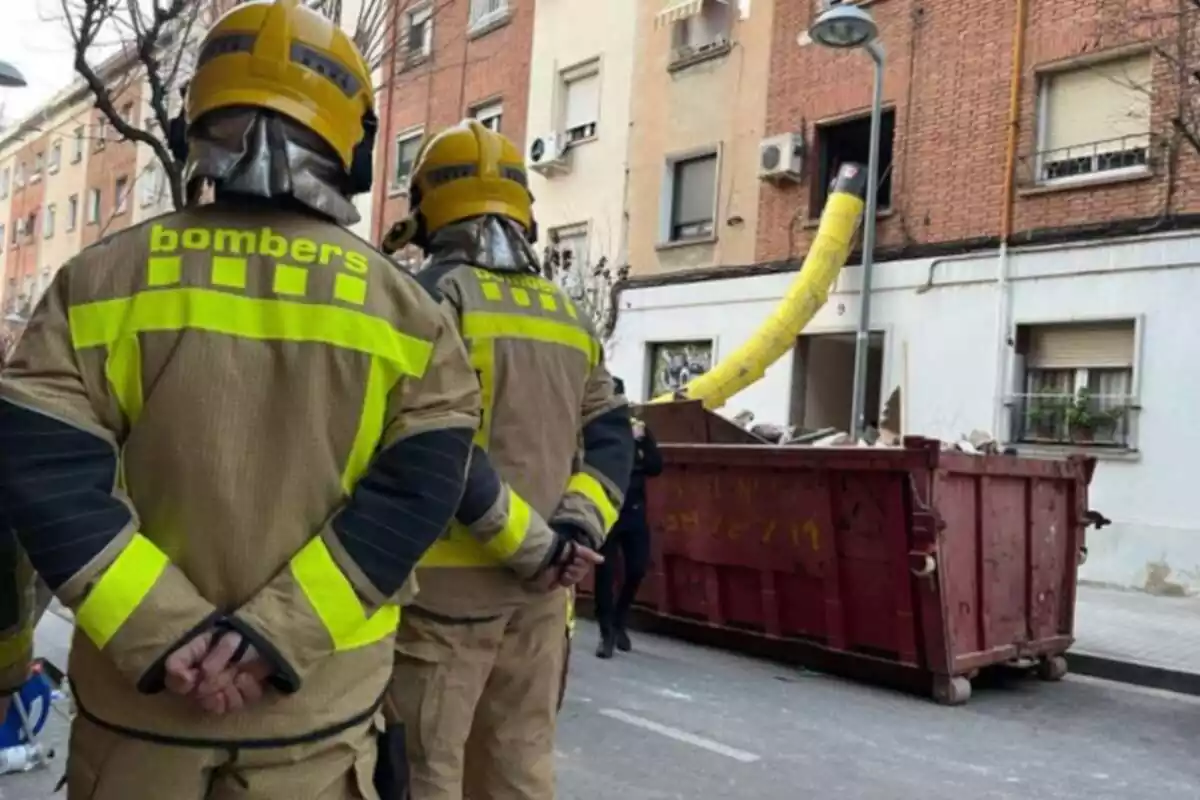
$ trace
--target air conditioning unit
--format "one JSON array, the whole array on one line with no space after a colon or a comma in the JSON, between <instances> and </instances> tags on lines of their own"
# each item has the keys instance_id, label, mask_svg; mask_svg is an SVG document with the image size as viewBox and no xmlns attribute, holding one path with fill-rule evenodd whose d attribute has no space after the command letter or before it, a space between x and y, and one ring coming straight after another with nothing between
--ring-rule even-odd
<instances>
[{"instance_id":1,"label":"air conditioning unit","mask_svg":"<svg viewBox=\"0 0 1200 800\"><path fill-rule=\"evenodd\" d=\"M566 172L570 170L570 148L565 137L557 133L553 133L535 137L530 142L527 153L527 161L529 168L545 176L549 176Z\"/></svg>"},{"instance_id":2,"label":"air conditioning unit","mask_svg":"<svg viewBox=\"0 0 1200 800\"><path fill-rule=\"evenodd\" d=\"M805 141L802 134L794 133L786 133L765 138L760 142L759 165L759 179L774 182L797 182L801 180L805 147Z\"/></svg>"}]
</instances>

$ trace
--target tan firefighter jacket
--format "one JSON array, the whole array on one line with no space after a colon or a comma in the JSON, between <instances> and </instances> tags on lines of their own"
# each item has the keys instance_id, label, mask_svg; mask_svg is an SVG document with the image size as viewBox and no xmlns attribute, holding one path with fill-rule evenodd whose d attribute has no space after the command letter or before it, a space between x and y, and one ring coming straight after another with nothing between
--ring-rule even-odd
<instances>
[{"instance_id":1,"label":"tan firefighter jacket","mask_svg":"<svg viewBox=\"0 0 1200 800\"><path fill-rule=\"evenodd\" d=\"M488 270L466 264L452 252L430 260L416 279L441 295L454 311L482 389L484 418L474 441L512 491L510 504L546 521L561 534L598 549L617 518L632 466L633 442L627 402L613 391L613 381L604 364L603 347L588 321L559 287L537 275ZM530 557L527 551L542 551L549 544L534 525L523 539L512 535L500 546L488 546L457 522L426 554L418 572L422 590L416 605L438 614L458 618L482 618L498 606L529 599L521 571L510 560Z\"/></svg>"},{"instance_id":2,"label":"tan firefighter jacket","mask_svg":"<svg viewBox=\"0 0 1200 800\"><path fill-rule=\"evenodd\" d=\"M330 222L259 206L220 203L158 218L90 247L59 271L0 380L0 501L33 565L78 620L69 667L81 714L118 731L186 744L281 743L335 732L373 714L391 673L391 648L410 571L446 526L461 498L479 407L478 381L450 316L421 286L362 241ZM275 690L246 711L221 717L202 714L190 701L162 690L162 659L179 644L216 624L241 631L276 663Z\"/></svg>"}]
</instances>

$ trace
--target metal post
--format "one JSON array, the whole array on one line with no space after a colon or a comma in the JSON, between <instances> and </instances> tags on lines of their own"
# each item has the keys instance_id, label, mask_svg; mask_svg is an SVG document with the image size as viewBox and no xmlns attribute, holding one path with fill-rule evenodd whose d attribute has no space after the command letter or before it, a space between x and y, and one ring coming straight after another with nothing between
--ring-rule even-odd
<instances>
[{"instance_id":1,"label":"metal post","mask_svg":"<svg viewBox=\"0 0 1200 800\"><path fill-rule=\"evenodd\" d=\"M868 178L864 212L865 216L862 253L862 281L860 309L856 342L852 403L851 437L856 444L865 429L865 401L869 355L870 333L871 291L875 249L881 116L882 112L882 90L884 59L883 47L876 41L871 41L864 48L874 61L874 80L871 116L868 167Z\"/></svg>"}]
</instances>

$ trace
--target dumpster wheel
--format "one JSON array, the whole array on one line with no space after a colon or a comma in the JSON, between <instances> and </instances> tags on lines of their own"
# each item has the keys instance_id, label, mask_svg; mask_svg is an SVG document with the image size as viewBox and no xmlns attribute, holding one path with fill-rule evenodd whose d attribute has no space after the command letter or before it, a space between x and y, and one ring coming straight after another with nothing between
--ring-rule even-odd
<instances>
[{"instance_id":1,"label":"dumpster wheel","mask_svg":"<svg viewBox=\"0 0 1200 800\"><path fill-rule=\"evenodd\" d=\"M970 680L963 676L950 676L938 675L933 678L932 697L939 705L953 706L965 704L971 697L972 689Z\"/></svg>"},{"instance_id":2,"label":"dumpster wheel","mask_svg":"<svg viewBox=\"0 0 1200 800\"><path fill-rule=\"evenodd\" d=\"M1038 678L1044 681L1054 682L1062 680L1068 674L1068 662L1064 655L1054 655L1047 657L1038 663L1036 670Z\"/></svg>"}]
</instances>

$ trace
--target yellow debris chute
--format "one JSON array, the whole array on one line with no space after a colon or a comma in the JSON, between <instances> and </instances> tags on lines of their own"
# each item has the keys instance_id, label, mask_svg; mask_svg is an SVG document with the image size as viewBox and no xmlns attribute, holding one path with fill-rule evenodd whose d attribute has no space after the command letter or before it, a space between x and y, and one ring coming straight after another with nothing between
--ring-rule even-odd
<instances>
[{"instance_id":1,"label":"yellow debris chute","mask_svg":"<svg viewBox=\"0 0 1200 800\"><path fill-rule=\"evenodd\" d=\"M679 391L654 398L651 403L670 402L674 400L701 400L706 409L719 409L732 397L761 378L768 367L792 349L799 334L827 301L828 294L847 259L864 210L866 171L861 165L847 163L840 169L821 216L818 230L800 271L779 304L754 334L735 351L704 374L691 381Z\"/></svg>"}]
</instances>

